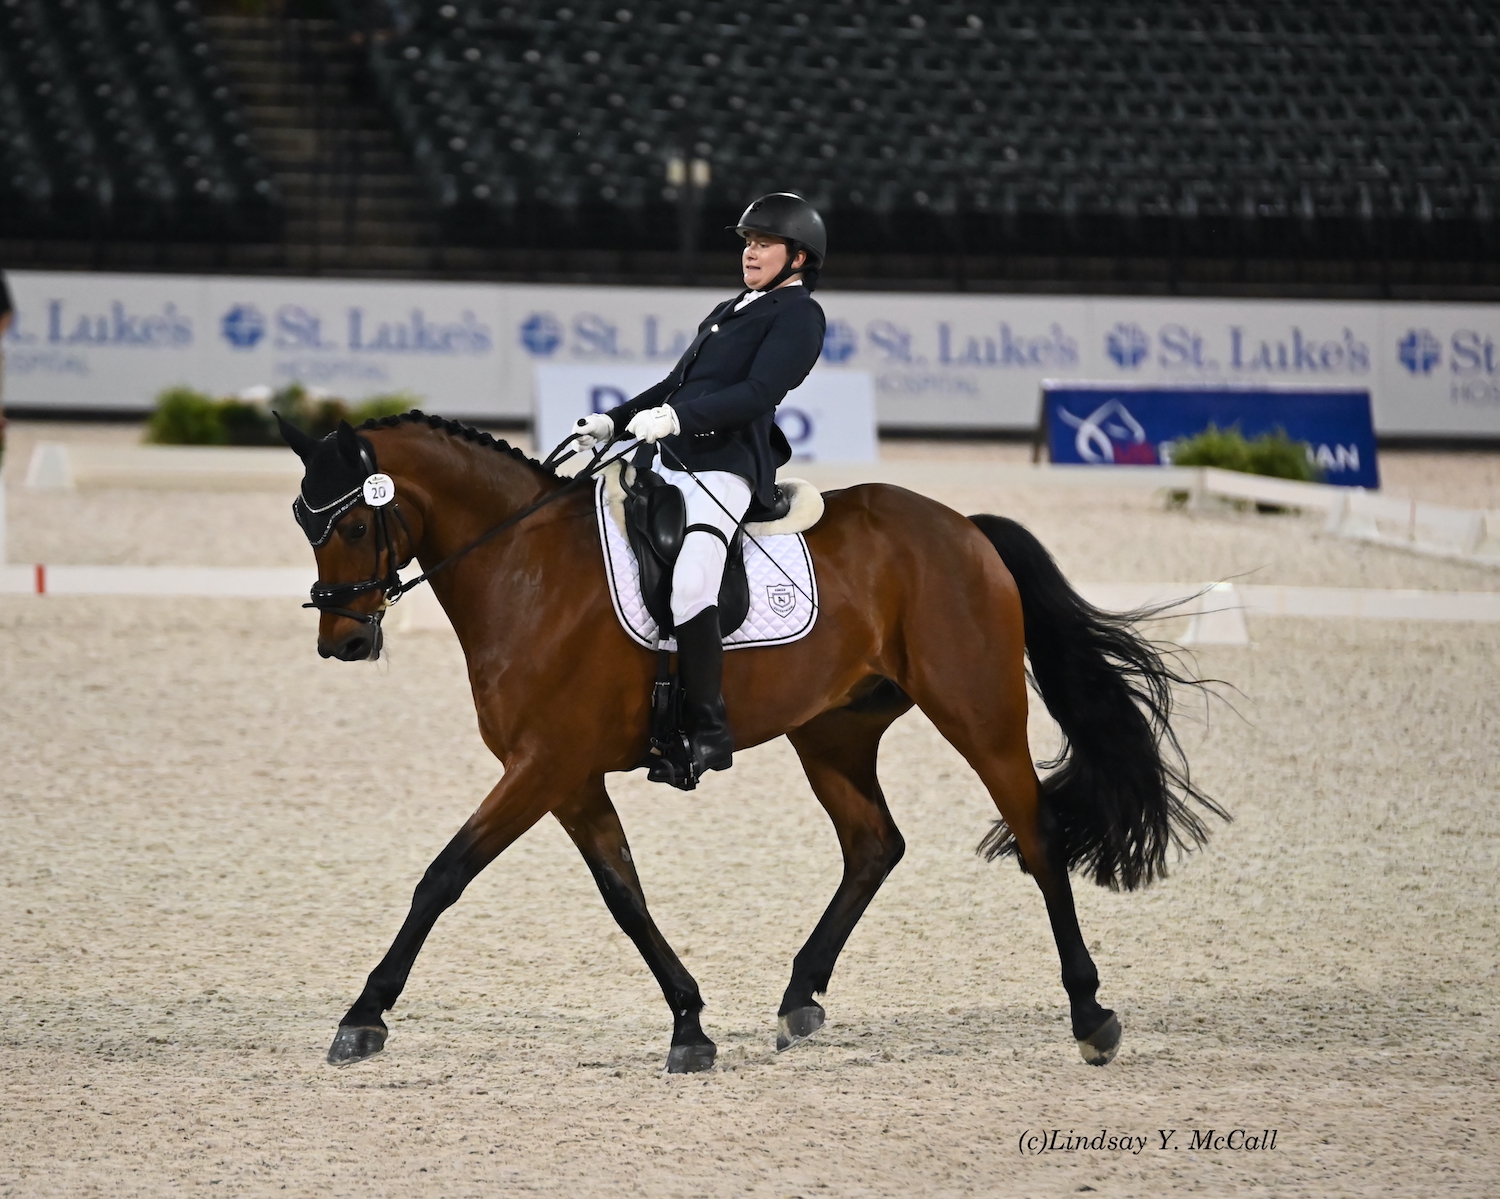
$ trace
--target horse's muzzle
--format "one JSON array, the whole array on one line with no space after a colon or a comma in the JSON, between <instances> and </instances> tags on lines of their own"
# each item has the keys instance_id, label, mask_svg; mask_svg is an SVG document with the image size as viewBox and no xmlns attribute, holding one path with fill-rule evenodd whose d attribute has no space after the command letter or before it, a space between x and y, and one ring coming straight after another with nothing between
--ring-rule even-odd
<instances>
[{"instance_id":1,"label":"horse's muzzle","mask_svg":"<svg viewBox=\"0 0 1500 1199\"><path fill-rule=\"evenodd\" d=\"M372 660L379 657L383 642L382 627L377 623L359 623L341 636L326 639L320 637L318 643L319 656L325 659L334 658L343 661L357 661Z\"/></svg>"}]
</instances>

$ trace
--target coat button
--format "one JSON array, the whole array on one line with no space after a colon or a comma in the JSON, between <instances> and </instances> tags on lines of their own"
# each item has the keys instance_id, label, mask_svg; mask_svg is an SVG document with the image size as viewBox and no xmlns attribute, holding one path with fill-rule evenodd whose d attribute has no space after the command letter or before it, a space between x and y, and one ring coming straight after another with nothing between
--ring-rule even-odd
<instances>
[{"instance_id":1,"label":"coat button","mask_svg":"<svg viewBox=\"0 0 1500 1199\"><path fill-rule=\"evenodd\" d=\"M719 331L719 325L715 324L716 325L711 326L710 332L715 333Z\"/></svg>"}]
</instances>

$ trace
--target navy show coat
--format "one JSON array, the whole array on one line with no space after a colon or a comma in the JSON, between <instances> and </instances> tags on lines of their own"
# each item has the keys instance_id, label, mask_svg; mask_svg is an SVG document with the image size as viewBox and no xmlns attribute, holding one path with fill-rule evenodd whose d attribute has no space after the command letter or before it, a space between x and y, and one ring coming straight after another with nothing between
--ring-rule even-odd
<instances>
[{"instance_id":1,"label":"navy show coat","mask_svg":"<svg viewBox=\"0 0 1500 1199\"><path fill-rule=\"evenodd\" d=\"M667 378L609 413L619 436L636 413L668 403L676 410L682 432L663 441L688 470L726 470L747 479L760 506L774 503L776 469L791 458L790 445L774 422L774 411L785 395L804 380L821 353L826 323L824 313L805 286L793 285L766 293L736 313L734 307L744 292L716 307L700 325L697 336ZM667 456L666 466L678 465Z\"/></svg>"}]
</instances>

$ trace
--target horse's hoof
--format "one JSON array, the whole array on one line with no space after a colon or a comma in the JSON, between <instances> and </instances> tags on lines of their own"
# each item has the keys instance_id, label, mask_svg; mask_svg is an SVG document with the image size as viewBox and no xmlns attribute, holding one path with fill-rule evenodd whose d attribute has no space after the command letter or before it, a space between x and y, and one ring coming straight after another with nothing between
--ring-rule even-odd
<instances>
[{"instance_id":1,"label":"horse's hoof","mask_svg":"<svg viewBox=\"0 0 1500 1199\"><path fill-rule=\"evenodd\" d=\"M683 1074L707 1071L713 1067L716 1055L716 1045L711 1042L704 1044L694 1044L674 1045L670 1050L667 1062L667 1071L671 1074Z\"/></svg>"},{"instance_id":2,"label":"horse's hoof","mask_svg":"<svg viewBox=\"0 0 1500 1199\"><path fill-rule=\"evenodd\" d=\"M1090 1036L1077 1042L1081 1055L1086 1063L1097 1066L1104 1066L1110 1063L1117 1053L1122 1037L1122 1028L1117 1016L1112 1012L1106 1021Z\"/></svg>"},{"instance_id":3,"label":"horse's hoof","mask_svg":"<svg viewBox=\"0 0 1500 1199\"><path fill-rule=\"evenodd\" d=\"M328 1064L335 1066L345 1066L371 1057L382 1051L388 1035L387 1029L383 1027L350 1027L340 1026L327 1056Z\"/></svg>"},{"instance_id":4,"label":"horse's hoof","mask_svg":"<svg viewBox=\"0 0 1500 1199\"><path fill-rule=\"evenodd\" d=\"M825 1011L820 1005L814 1004L793 1011L779 1017L776 1047L778 1052L782 1052L804 1041L824 1025Z\"/></svg>"}]
</instances>

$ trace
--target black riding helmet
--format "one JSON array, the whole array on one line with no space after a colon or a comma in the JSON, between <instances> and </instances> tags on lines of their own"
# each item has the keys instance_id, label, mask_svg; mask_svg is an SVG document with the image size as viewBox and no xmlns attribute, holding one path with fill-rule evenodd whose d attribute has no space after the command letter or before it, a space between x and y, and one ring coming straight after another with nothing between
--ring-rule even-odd
<instances>
[{"instance_id":1,"label":"black riding helmet","mask_svg":"<svg viewBox=\"0 0 1500 1199\"><path fill-rule=\"evenodd\" d=\"M800 270L816 273L824 261L827 244L826 228L820 214L808 201L792 193L771 193L754 201L746 208L739 221L731 230L743 237L746 233L757 232L781 238L788 243L788 263L766 289L774 288L795 272L790 266L799 249L807 252L807 262Z\"/></svg>"}]
</instances>

